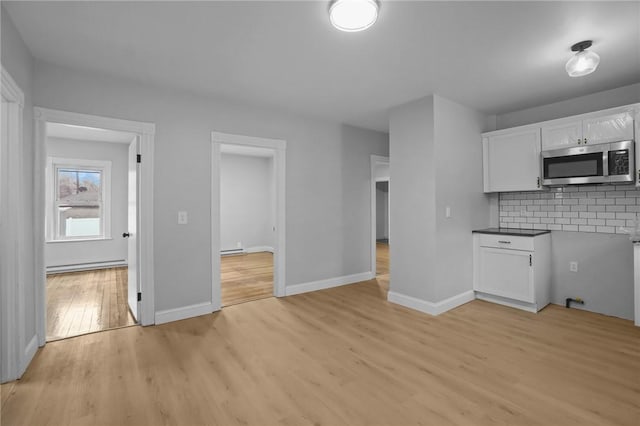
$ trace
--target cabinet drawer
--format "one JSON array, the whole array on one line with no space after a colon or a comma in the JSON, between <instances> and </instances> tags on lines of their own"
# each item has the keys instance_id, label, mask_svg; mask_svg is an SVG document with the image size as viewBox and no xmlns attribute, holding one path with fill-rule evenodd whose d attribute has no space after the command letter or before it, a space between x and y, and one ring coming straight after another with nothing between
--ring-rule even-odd
<instances>
[{"instance_id":1,"label":"cabinet drawer","mask_svg":"<svg viewBox=\"0 0 640 426\"><path fill-rule=\"evenodd\" d=\"M534 251L534 237L527 237L507 235L481 234L477 233L476 236L478 239L479 246L484 247L488 247L508 249L531 251Z\"/></svg>"}]
</instances>

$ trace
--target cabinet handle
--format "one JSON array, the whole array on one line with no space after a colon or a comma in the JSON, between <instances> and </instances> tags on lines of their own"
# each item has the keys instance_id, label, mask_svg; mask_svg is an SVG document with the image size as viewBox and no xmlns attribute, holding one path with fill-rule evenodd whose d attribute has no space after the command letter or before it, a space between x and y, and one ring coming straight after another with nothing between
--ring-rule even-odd
<instances>
[{"instance_id":1,"label":"cabinet handle","mask_svg":"<svg viewBox=\"0 0 640 426\"><path fill-rule=\"evenodd\" d=\"M532 266L532 256L530 253L529 258L530 262L530 266Z\"/></svg>"},{"instance_id":2,"label":"cabinet handle","mask_svg":"<svg viewBox=\"0 0 640 426\"><path fill-rule=\"evenodd\" d=\"M506 240L499 240L498 243L507 244L511 244L511 242Z\"/></svg>"}]
</instances>

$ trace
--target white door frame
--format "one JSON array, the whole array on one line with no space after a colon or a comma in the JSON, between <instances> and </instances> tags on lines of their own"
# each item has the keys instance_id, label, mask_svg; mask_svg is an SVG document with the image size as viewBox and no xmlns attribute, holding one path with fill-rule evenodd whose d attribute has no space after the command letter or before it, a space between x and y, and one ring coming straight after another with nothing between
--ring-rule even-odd
<instances>
[{"instance_id":1,"label":"white door frame","mask_svg":"<svg viewBox=\"0 0 640 426\"><path fill-rule=\"evenodd\" d=\"M213 311L219 311L221 307L220 253L221 249L220 236L220 162L221 144L228 144L272 149L274 153L275 189L275 219L276 243L274 249L274 297L285 297L285 258L286 254L285 245L286 241L285 234L285 202L286 140L271 139L224 133L213 131L212 136L211 181L212 179L211 214L212 301Z\"/></svg>"},{"instance_id":2,"label":"white door frame","mask_svg":"<svg viewBox=\"0 0 640 426\"><path fill-rule=\"evenodd\" d=\"M140 281L139 284L142 295L141 309L139 321L141 325L151 325L155 323L155 308L153 244L153 165L155 124L151 123L139 122L36 107L34 111L35 129L35 197L34 201L35 217L34 229L35 237L36 310L36 322L39 345L44 346L46 339L46 296L45 237L45 196L46 126L48 122L106 129L133 133L138 136L140 153L142 160L139 170L140 188L138 211L139 224L138 239L140 256L138 263Z\"/></svg>"},{"instance_id":3,"label":"white door frame","mask_svg":"<svg viewBox=\"0 0 640 426\"><path fill-rule=\"evenodd\" d=\"M25 99L22 91L5 69L1 67L1 94L4 99L7 113L6 134L2 144L0 156L2 174L0 178L0 223L2 223L3 233L0 243L0 322L1 326L0 335L1 360L0 367L0 382L15 380L21 376L37 349L35 341L26 344L25 317L24 282L26 263L23 236L25 231L23 217L23 128L23 111Z\"/></svg>"},{"instance_id":4,"label":"white door frame","mask_svg":"<svg viewBox=\"0 0 640 426\"><path fill-rule=\"evenodd\" d=\"M375 278L377 273L376 256L376 227L377 223L376 202L376 181L387 181L387 179L381 180L377 180L376 175L376 167L380 165L389 165L391 160L387 157L376 155L371 155L370 163L371 177L371 187L370 198L371 208L370 206L371 214L371 243L370 248L371 258L371 269L372 277ZM390 179L388 179L389 183Z\"/></svg>"}]
</instances>

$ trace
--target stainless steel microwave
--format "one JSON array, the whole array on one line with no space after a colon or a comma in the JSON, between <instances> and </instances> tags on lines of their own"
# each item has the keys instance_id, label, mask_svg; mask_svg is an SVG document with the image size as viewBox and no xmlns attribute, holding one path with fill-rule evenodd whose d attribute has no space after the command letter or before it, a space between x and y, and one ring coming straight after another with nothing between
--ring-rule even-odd
<instances>
[{"instance_id":1,"label":"stainless steel microwave","mask_svg":"<svg viewBox=\"0 0 640 426\"><path fill-rule=\"evenodd\" d=\"M562 185L600 183L629 183L634 182L634 141L629 140L617 142L542 151L542 185Z\"/></svg>"}]
</instances>

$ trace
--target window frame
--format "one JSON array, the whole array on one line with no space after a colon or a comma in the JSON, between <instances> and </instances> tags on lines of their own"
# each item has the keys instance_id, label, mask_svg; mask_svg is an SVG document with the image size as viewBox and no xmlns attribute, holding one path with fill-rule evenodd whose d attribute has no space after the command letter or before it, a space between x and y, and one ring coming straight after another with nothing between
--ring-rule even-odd
<instances>
[{"instance_id":1,"label":"window frame","mask_svg":"<svg viewBox=\"0 0 640 426\"><path fill-rule=\"evenodd\" d=\"M112 239L111 232L111 172L112 162L107 160L96 160L55 157L50 156L47 158L46 189L46 200L47 204L46 211L46 239L48 243L109 240ZM100 235L92 236L82 236L74 237L64 236L59 234L59 219L58 208L60 203L57 198L58 169L82 170L89 171L98 171L102 173L102 200L93 205L100 204Z\"/></svg>"}]
</instances>

